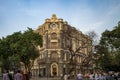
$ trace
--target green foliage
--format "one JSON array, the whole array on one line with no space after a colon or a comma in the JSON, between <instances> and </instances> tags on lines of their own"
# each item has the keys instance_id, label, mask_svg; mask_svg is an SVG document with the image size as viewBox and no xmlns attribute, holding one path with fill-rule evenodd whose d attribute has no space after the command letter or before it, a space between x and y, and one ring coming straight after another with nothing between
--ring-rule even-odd
<instances>
[{"instance_id":1,"label":"green foliage","mask_svg":"<svg viewBox=\"0 0 120 80\"><path fill-rule=\"evenodd\" d=\"M32 67L34 61L38 56L39 58L39 52L37 48L38 45L42 46L42 37L38 34L34 33L32 29L28 29L28 30L24 32L22 38L21 39L21 43L19 44L22 44L21 56L20 57L21 61L24 63L27 70L31 70L28 68Z\"/></svg>"},{"instance_id":2,"label":"green foliage","mask_svg":"<svg viewBox=\"0 0 120 80\"><path fill-rule=\"evenodd\" d=\"M115 67L119 67L120 65L120 21L118 24L118 26L117 26L112 30L111 31L107 30L102 33L102 35L99 46L101 47L97 49L98 52L96 53L100 54L100 58L99 57L100 61L100 67L101 65L102 69L107 70L116 70ZM104 56L102 55L101 54L104 54Z\"/></svg>"},{"instance_id":3,"label":"green foliage","mask_svg":"<svg viewBox=\"0 0 120 80\"><path fill-rule=\"evenodd\" d=\"M117 64L120 64L120 50L119 50L116 55L115 57L116 59Z\"/></svg>"},{"instance_id":4,"label":"green foliage","mask_svg":"<svg viewBox=\"0 0 120 80\"><path fill-rule=\"evenodd\" d=\"M29 29L24 32L25 33L17 32L16 32L11 35L8 35L5 39L4 36L1 40L0 38L0 54L3 64L4 62L3 67L8 66L6 67L10 67L13 63L15 67L15 62L16 63L18 63L18 65L16 65L17 68L20 62L23 62L25 66L25 67L29 72L31 68L35 59L39 56L39 52L37 48L38 46L42 46L42 36L34 32L33 31L32 29L28 28Z\"/></svg>"}]
</instances>

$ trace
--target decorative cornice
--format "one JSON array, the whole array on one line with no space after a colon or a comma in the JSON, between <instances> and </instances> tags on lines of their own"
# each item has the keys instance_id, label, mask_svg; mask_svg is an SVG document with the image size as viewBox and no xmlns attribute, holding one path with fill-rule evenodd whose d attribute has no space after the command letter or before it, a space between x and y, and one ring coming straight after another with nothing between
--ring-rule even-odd
<instances>
[{"instance_id":1,"label":"decorative cornice","mask_svg":"<svg viewBox=\"0 0 120 80\"><path fill-rule=\"evenodd\" d=\"M50 20L48 17L45 21L46 22L63 22L63 19L59 18L57 18L56 14L53 14Z\"/></svg>"}]
</instances>

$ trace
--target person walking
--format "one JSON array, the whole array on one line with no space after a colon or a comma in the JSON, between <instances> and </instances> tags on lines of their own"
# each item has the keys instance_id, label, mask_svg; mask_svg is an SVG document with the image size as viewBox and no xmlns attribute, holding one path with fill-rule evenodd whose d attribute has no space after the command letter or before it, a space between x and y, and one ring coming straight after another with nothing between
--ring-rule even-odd
<instances>
[{"instance_id":1,"label":"person walking","mask_svg":"<svg viewBox=\"0 0 120 80\"><path fill-rule=\"evenodd\" d=\"M65 79L63 80L68 80L68 75L66 73L63 78Z\"/></svg>"},{"instance_id":2,"label":"person walking","mask_svg":"<svg viewBox=\"0 0 120 80\"><path fill-rule=\"evenodd\" d=\"M11 80L9 78L8 71L5 70L3 74L3 80Z\"/></svg>"},{"instance_id":3,"label":"person walking","mask_svg":"<svg viewBox=\"0 0 120 80\"><path fill-rule=\"evenodd\" d=\"M118 76L118 80L120 80L120 71L117 76Z\"/></svg>"},{"instance_id":4,"label":"person walking","mask_svg":"<svg viewBox=\"0 0 120 80\"><path fill-rule=\"evenodd\" d=\"M80 73L78 74L77 75L77 80L82 80L82 74Z\"/></svg>"},{"instance_id":5,"label":"person walking","mask_svg":"<svg viewBox=\"0 0 120 80\"><path fill-rule=\"evenodd\" d=\"M89 76L89 80L94 80L93 75L94 77L93 73L90 73Z\"/></svg>"},{"instance_id":6,"label":"person walking","mask_svg":"<svg viewBox=\"0 0 120 80\"><path fill-rule=\"evenodd\" d=\"M20 72L20 70L18 70L14 77L14 80L23 80L23 76Z\"/></svg>"}]
</instances>

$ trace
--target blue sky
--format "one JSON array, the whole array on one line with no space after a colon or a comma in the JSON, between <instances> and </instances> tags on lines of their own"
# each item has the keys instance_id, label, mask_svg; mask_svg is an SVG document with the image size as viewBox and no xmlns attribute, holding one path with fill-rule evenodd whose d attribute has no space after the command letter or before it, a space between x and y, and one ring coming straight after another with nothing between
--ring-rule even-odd
<instances>
[{"instance_id":1,"label":"blue sky","mask_svg":"<svg viewBox=\"0 0 120 80\"><path fill-rule=\"evenodd\" d=\"M33 29L37 29L39 25L43 24L46 18L51 18L52 13L53 14L56 14L58 18L62 18L63 20L68 22L70 25L75 27L84 33L93 30L100 36L101 33L107 29L110 30L115 26L117 25L118 21L120 21L120 0L0 0L0 38L4 37L18 31L23 31L27 29L27 27L29 27Z\"/></svg>"}]
</instances>

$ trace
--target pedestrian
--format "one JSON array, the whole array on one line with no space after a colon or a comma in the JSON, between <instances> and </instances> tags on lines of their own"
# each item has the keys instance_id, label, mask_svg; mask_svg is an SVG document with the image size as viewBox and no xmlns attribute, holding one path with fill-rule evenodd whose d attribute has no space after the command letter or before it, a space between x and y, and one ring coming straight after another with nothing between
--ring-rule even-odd
<instances>
[{"instance_id":1,"label":"pedestrian","mask_svg":"<svg viewBox=\"0 0 120 80\"><path fill-rule=\"evenodd\" d=\"M120 71L117 76L118 76L118 80L120 80Z\"/></svg>"},{"instance_id":2,"label":"pedestrian","mask_svg":"<svg viewBox=\"0 0 120 80\"><path fill-rule=\"evenodd\" d=\"M60 74L61 78L61 80L63 80L63 74Z\"/></svg>"},{"instance_id":3,"label":"pedestrian","mask_svg":"<svg viewBox=\"0 0 120 80\"><path fill-rule=\"evenodd\" d=\"M97 80L99 80L99 74L97 73L94 74L94 79Z\"/></svg>"},{"instance_id":4,"label":"pedestrian","mask_svg":"<svg viewBox=\"0 0 120 80\"><path fill-rule=\"evenodd\" d=\"M5 70L3 74L3 80L11 80L9 78L8 71Z\"/></svg>"},{"instance_id":5,"label":"pedestrian","mask_svg":"<svg viewBox=\"0 0 120 80\"><path fill-rule=\"evenodd\" d=\"M63 78L65 79L63 80L68 80L68 75L66 73Z\"/></svg>"},{"instance_id":6,"label":"pedestrian","mask_svg":"<svg viewBox=\"0 0 120 80\"><path fill-rule=\"evenodd\" d=\"M14 80L23 80L23 76L20 72L20 70L18 70L14 77Z\"/></svg>"},{"instance_id":7,"label":"pedestrian","mask_svg":"<svg viewBox=\"0 0 120 80\"><path fill-rule=\"evenodd\" d=\"M79 73L77 75L77 80L82 80L82 75L83 74Z\"/></svg>"},{"instance_id":8,"label":"pedestrian","mask_svg":"<svg viewBox=\"0 0 120 80\"><path fill-rule=\"evenodd\" d=\"M93 73L90 73L89 76L89 80L93 80Z\"/></svg>"},{"instance_id":9,"label":"pedestrian","mask_svg":"<svg viewBox=\"0 0 120 80\"><path fill-rule=\"evenodd\" d=\"M22 70L22 72L23 80L26 80L26 76Z\"/></svg>"},{"instance_id":10,"label":"pedestrian","mask_svg":"<svg viewBox=\"0 0 120 80\"><path fill-rule=\"evenodd\" d=\"M9 79L9 80L13 80L13 77L11 73L8 73Z\"/></svg>"}]
</instances>

